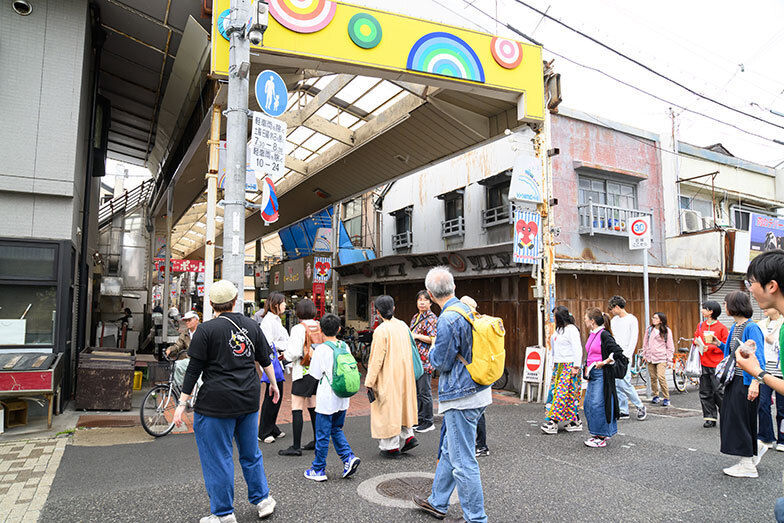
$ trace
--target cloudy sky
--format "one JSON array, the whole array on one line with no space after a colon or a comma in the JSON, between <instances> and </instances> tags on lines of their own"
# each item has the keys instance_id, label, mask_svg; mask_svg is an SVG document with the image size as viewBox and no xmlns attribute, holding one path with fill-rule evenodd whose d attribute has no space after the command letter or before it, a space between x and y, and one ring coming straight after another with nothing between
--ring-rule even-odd
<instances>
[{"instance_id":1,"label":"cloudy sky","mask_svg":"<svg viewBox=\"0 0 784 523\"><path fill-rule=\"evenodd\" d=\"M555 69L561 73L564 105L595 115L598 120L609 119L659 133L670 132L672 124L668 103L659 101L596 72L574 64L547 51L551 50L581 64L590 66L676 104L739 127L742 131L674 107L680 140L702 146L720 142L737 157L772 166L784 161L784 145L774 144L771 139L784 140L784 117L770 113L770 109L784 114L784 3L780 0L757 0L742 2L723 0L662 0L655 2L632 2L621 0L523 0L528 4L620 51L699 93L774 124L768 124L699 98L627 61L512 0L353 0L358 4L522 39L480 11L507 22L545 45L545 59L555 58Z\"/></svg>"}]
</instances>

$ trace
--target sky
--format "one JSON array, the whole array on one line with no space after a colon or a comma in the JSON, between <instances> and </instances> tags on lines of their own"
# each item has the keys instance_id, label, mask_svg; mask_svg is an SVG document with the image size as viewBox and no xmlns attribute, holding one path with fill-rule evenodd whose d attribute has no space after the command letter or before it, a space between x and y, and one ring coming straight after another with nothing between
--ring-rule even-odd
<instances>
[{"instance_id":1,"label":"sky","mask_svg":"<svg viewBox=\"0 0 784 523\"><path fill-rule=\"evenodd\" d=\"M588 65L690 110L697 111L762 136L757 137L674 107L679 140L699 146L705 146L720 142L736 157L771 166L784 162L784 145L772 143L771 139L784 140L784 117L770 113L769 108L784 114L784 23L784 1L756 0L752 2L691 0L647 2L632 2L620 0L523 0L528 4L618 50L691 89L739 110L769 121L772 125L753 119L700 98L646 71L512 0L352 0L353 3L487 32L524 41L521 37L483 14L480 10L508 23L543 44L545 61L555 58L554 69L562 75L563 105L594 115L598 121L611 120L660 134L672 132L671 104L656 100L595 72L576 65L552 54L551 50L581 64Z\"/></svg>"}]
</instances>

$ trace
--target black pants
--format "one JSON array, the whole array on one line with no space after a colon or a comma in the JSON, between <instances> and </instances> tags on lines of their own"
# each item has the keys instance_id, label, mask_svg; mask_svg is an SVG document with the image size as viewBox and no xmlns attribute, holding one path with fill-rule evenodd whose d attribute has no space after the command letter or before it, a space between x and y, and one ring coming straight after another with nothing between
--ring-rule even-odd
<instances>
[{"instance_id":1,"label":"black pants","mask_svg":"<svg viewBox=\"0 0 784 523\"><path fill-rule=\"evenodd\" d=\"M433 424L433 403L431 389L431 374L428 372L424 372L416 382L418 415L418 423L420 426L431 425Z\"/></svg>"},{"instance_id":2,"label":"black pants","mask_svg":"<svg viewBox=\"0 0 784 523\"><path fill-rule=\"evenodd\" d=\"M726 385L721 407L720 425L721 451L724 454L746 457L751 457L757 454L758 412L759 397L750 402L747 397L748 391L748 386L743 384L743 376L734 376L731 382Z\"/></svg>"},{"instance_id":3,"label":"black pants","mask_svg":"<svg viewBox=\"0 0 784 523\"><path fill-rule=\"evenodd\" d=\"M486 424L485 413L483 412L477 423L476 446L477 449L487 448L486 437Z\"/></svg>"},{"instance_id":4,"label":"black pants","mask_svg":"<svg viewBox=\"0 0 784 523\"><path fill-rule=\"evenodd\" d=\"M718 412L721 407L724 390L715 374L715 368L703 366L699 386L699 394L702 406L703 416L705 420L717 421L718 417Z\"/></svg>"},{"instance_id":5,"label":"black pants","mask_svg":"<svg viewBox=\"0 0 784 523\"><path fill-rule=\"evenodd\" d=\"M269 393L269 384L266 384L263 403L262 404L258 435L259 439L264 440L267 436L272 436L276 438L280 435L281 431L276 424L277 417L282 401L284 389L284 381L279 381L277 384L280 394L280 398L278 403L274 403L272 397Z\"/></svg>"}]
</instances>

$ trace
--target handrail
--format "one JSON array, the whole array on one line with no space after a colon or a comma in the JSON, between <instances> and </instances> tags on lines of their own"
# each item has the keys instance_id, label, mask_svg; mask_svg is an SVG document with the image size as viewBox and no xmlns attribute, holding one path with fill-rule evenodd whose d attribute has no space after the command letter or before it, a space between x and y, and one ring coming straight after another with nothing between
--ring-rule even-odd
<instances>
[{"instance_id":1,"label":"handrail","mask_svg":"<svg viewBox=\"0 0 784 523\"><path fill-rule=\"evenodd\" d=\"M126 214L133 211L148 200L152 191L153 183L153 179L149 179L144 181L139 185L131 190L127 190L119 196L105 203L99 207L98 216L98 221L99 229L109 224L115 216L121 213Z\"/></svg>"},{"instance_id":2,"label":"handrail","mask_svg":"<svg viewBox=\"0 0 784 523\"><path fill-rule=\"evenodd\" d=\"M605 204L598 204L589 199L588 203L578 205L579 227L579 232L582 234L587 233L592 236L596 233L609 235L624 236L628 234L627 225L631 219L641 216L653 216L653 212L636 209L632 209Z\"/></svg>"}]
</instances>

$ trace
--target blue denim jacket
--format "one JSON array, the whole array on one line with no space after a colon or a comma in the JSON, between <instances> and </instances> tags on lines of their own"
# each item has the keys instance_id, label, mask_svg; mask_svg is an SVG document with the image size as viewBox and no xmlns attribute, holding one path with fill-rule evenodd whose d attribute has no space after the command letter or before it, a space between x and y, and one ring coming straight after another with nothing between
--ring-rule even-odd
<instances>
[{"instance_id":1,"label":"blue denim jacket","mask_svg":"<svg viewBox=\"0 0 784 523\"><path fill-rule=\"evenodd\" d=\"M430 352L430 362L439 372L438 398L442 401L455 400L475 393L487 387L474 382L464 364L457 359L457 353L461 354L468 363L472 362L472 345L473 341L472 328L469 322L458 313L453 311L445 311L439 316L437 324L437 335ZM470 313L470 309L456 298L452 297L444 306L443 310L455 305Z\"/></svg>"}]
</instances>

